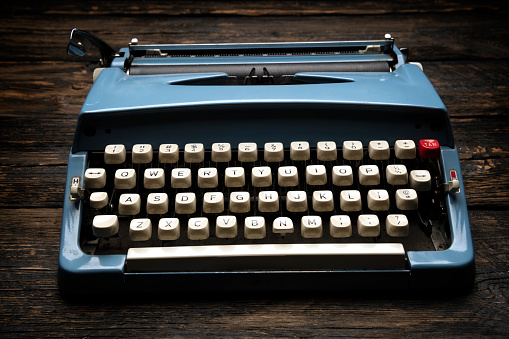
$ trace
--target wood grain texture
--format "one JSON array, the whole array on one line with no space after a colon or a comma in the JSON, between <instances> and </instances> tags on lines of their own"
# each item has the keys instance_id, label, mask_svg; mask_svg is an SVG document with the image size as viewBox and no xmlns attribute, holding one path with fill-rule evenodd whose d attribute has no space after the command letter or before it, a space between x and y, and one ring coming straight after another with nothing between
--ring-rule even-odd
<instances>
[{"instance_id":1,"label":"wood grain texture","mask_svg":"<svg viewBox=\"0 0 509 339\"><path fill-rule=\"evenodd\" d=\"M0 217L0 338L36 337L261 337L395 337L418 336L450 337L507 336L509 332L509 170L509 81L509 33L506 10L499 1L428 2L386 1L259 1L255 2L203 1L122 1L47 2L17 1L0 7ZM94 32L116 48L124 47L135 36L143 43L192 43L377 39L390 32L399 47L409 47L411 60L422 62L425 72L448 108L461 161L475 250L477 271L474 289L466 295L378 293L253 294L221 295L200 293L183 295L175 291L159 298L92 298L88 300L67 300L60 296L57 285L58 252L66 164L78 113L92 84L92 71L99 63L94 51L82 59L65 55L69 32L74 27Z\"/></svg>"}]
</instances>

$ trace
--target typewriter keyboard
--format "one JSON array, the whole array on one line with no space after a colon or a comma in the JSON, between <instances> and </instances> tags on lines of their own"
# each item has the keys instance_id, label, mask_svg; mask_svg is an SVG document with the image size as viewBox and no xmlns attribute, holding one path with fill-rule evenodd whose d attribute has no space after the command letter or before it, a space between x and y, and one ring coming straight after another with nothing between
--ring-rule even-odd
<instances>
[{"instance_id":1,"label":"typewriter keyboard","mask_svg":"<svg viewBox=\"0 0 509 339\"><path fill-rule=\"evenodd\" d=\"M444 200L443 179L438 167L439 147L437 140L422 140L417 144L412 140L398 140L391 144L383 140L374 140L365 145L359 141L332 142L324 141L313 144L303 141L293 142L286 147L280 142L269 142L262 145L248 142L238 144L220 143L205 145L200 143L151 145L138 143L129 149L121 144L107 145L103 152L89 152L88 165L83 178L84 211L81 232L81 245L85 252L92 254L127 254L127 266L130 271L200 270L230 268L242 269L265 268L291 269L296 260L299 268L329 268L338 264L343 268L405 268L405 251L441 250L448 247L448 224Z\"/></svg>"}]
</instances>

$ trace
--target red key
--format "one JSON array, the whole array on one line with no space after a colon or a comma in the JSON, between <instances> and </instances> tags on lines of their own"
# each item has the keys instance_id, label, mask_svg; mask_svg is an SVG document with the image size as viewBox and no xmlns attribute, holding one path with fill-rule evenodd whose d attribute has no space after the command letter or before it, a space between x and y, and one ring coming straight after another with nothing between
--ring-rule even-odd
<instances>
[{"instance_id":1,"label":"red key","mask_svg":"<svg viewBox=\"0 0 509 339\"><path fill-rule=\"evenodd\" d=\"M434 139L422 139L419 141L418 148L419 156L424 159L438 159L440 156L440 146L438 141Z\"/></svg>"}]
</instances>

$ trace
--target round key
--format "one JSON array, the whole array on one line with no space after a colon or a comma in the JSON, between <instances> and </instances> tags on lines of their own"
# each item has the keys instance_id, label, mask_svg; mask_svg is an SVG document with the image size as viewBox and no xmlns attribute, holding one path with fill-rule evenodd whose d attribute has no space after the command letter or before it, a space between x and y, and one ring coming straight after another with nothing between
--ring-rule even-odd
<instances>
[{"instance_id":1,"label":"round key","mask_svg":"<svg viewBox=\"0 0 509 339\"><path fill-rule=\"evenodd\" d=\"M174 168L171 172L171 187L174 188L187 188L191 187L192 182L191 171L189 168Z\"/></svg>"},{"instance_id":2,"label":"round key","mask_svg":"<svg viewBox=\"0 0 509 339\"><path fill-rule=\"evenodd\" d=\"M343 190L340 194L340 209L346 212L360 211L362 208L362 204L360 192L357 190Z\"/></svg>"},{"instance_id":3,"label":"round key","mask_svg":"<svg viewBox=\"0 0 509 339\"><path fill-rule=\"evenodd\" d=\"M376 237L380 235L380 225L379 220L377 215L373 214L362 214L358 216L357 224L358 232L360 236L365 237Z\"/></svg>"},{"instance_id":4,"label":"round key","mask_svg":"<svg viewBox=\"0 0 509 339\"><path fill-rule=\"evenodd\" d=\"M217 168L209 167L211 168L200 168L198 171L198 180L197 178L198 187L203 188L214 188L218 186L218 175Z\"/></svg>"},{"instance_id":5,"label":"round key","mask_svg":"<svg viewBox=\"0 0 509 339\"><path fill-rule=\"evenodd\" d=\"M283 166L278 168L278 185L282 187L289 187L296 186L300 183L299 182L297 167L293 166Z\"/></svg>"},{"instance_id":6,"label":"round key","mask_svg":"<svg viewBox=\"0 0 509 339\"><path fill-rule=\"evenodd\" d=\"M131 189L135 187L136 185L136 173L134 169L118 169L115 173L114 181L114 185L116 189Z\"/></svg>"},{"instance_id":7,"label":"round key","mask_svg":"<svg viewBox=\"0 0 509 339\"><path fill-rule=\"evenodd\" d=\"M89 168L85 170L84 178L84 182L85 188L103 188L106 184L106 173L105 169L101 168Z\"/></svg>"},{"instance_id":8,"label":"round key","mask_svg":"<svg viewBox=\"0 0 509 339\"><path fill-rule=\"evenodd\" d=\"M309 165L307 166L306 167L306 181L308 185L325 185L327 182L327 178L326 169L324 165Z\"/></svg>"},{"instance_id":9,"label":"round key","mask_svg":"<svg viewBox=\"0 0 509 339\"><path fill-rule=\"evenodd\" d=\"M93 231L94 237L99 237L103 238L112 236L118 233L119 227L119 223L117 215L98 215L94 217L92 224Z\"/></svg>"},{"instance_id":10,"label":"round key","mask_svg":"<svg viewBox=\"0 0 509 339\"><path fill-rule=\"evenodd\" d=\"M118 212L121 215L135 215L139 213L140 213L141 205L141 199L139 194L122 194L119 199Z\"/></svg>"},{"instance_id":11,"label":"round key","mask_svg":"<svg viewBox=\"0 0 509 339\"><path fill-rule=\"evenodd\" d=\"M272 229L273 233L284 235L288 233L293 233L294 231L293 220L287 217L279 217L274 220Z\"/></svg>"},{"instance_id":12,"label":"round key","mask_svg":"<svg viewBox=\"0 0 509 339\"><path fill-rule=\"evenodd\" d=\"M317 212L328 212L333 210L334 208L334 204L333 195L332 191L327 190L323 190L321 191L315 191L313 192L312 201L313 210Z\"/></svg>"},{"instance_id":13,"label":"round key","mask_svg":"<svg viewBox=\"0 0 509 339\"><path fill-rule=\"evenodd\" d=\"M279 199L278 192L276 191L261 191L258 196L258 210L261 212L277 212L279 209Z\"/></svg>"},{"instance_id":14,"label":"round key","mask_svg":"<svg viewBox=\"0 0 509 339\"><path fill-rule=\"evenodd\" d=\"M333 184L336 186L349 186L353 184L353 174L351 166L346 165L342 165L340 166L335 166L333 167L332 176Z\"/></svg>"},{"instance_id":15,"label":"round key","mask_svg":"<svg viewBox=\"0 0 509 339\"><path fill-rule=\"evenodd\" d=\"M211 160L214 162L229 162L231 159L231 147L229 143L215 143L212 145L211 154Z\"/></svg>"},{"instance_id":16,"label":"round key","mask_svg":"<svg viewBox=\"0 0 509 339\"><path fill-rule=\"evenodd\" d=\"M195 193L178 193L175 197L175 212L179 214L191 214L195 212L196 212L196 198Z\"/></svg>"},{"instance_id":17,"label":"round key","mask_svg":"<svg viewBox=\"0 0 509 339\"><path fill-rule=\"evenodd\" d=\"M164 214L168 212L169 202L168 195L165 193L150 193L147 198L146 210L148 214Z\"/></svg>"},{"instance_id":18,"label":"round key","mask_svg":"<svg viewBox=\"0 0 509 339\"><path fill-rule=\"evenodd\" d=\"M263 166L259 167L253 167L251 173L252 185L255 187L267 187L272 185L272 175L271 168L267 166Z\"/></svg>"},{"instance_id":19,"label":"round key","mask_svg":"<svg viewBox=\"0 0 509 339\"><path fill-rule=\"evenodd\" d=\"M418 207L418 199L417 192L413 189L398 189L396 192L396 205L398 209L403 210L416 210Z\"/></svg>"},{"instance_id":20,"label":"round key","mask_svg":"<svg viewBox=\"0 0 509 339\"><path fill-rule=\"evenodd\" d=\"M410 187L411 187L417 191L427 191L431 190L431 176L428 170L414 170L410 172Z\"/></svg>"},{"instance_id":21,"label":"round key","mask_svg":"<svg viewBox=\"0 0 509 339\"><path fill-rule=\"evenodd\" d=\"M158 225L158 240L177 240L180 236L180 222L178 218L160 218Z\"/></svg>"},{"instance_id":22,"label":"round key","mask_svg":"<svg viewBox=\"0 0 509 339\"><path fill-rule=\"evenodd\" d=\"M147 218L141 219L135 219L131 220L130 224L129 233L130 239L133 241L146 241L150 239L152 234L152 225L151 220Z\"/></svg>"},{"instance_id":23,"label":"round key","mask_svg":"<svg viewBox=\"0 0 509 339\"><path fill-rule=\"evenodd\" d=\"M153 157L153 150L151 145L149 144L135 144L132 149L132 159L133 163L149 163L152 161Z\"/></svg>"},{"instance_id":24,"label":"round key","mask_svg":"<svg viewBox=\"0 0 509 339\"><path fill-rule=\"evenodd\" d=\"M258 155L257 144L255 143L239 143L238 148L238 160L242 162L254 162L258 160Z\"/></svg>"},{"instance_id":25,"label":"round key","mask_svg":"<svg viewBox=\"0 0 509 339\"><path fill-rule=\"evenodd\" d=\"M387 182L391 185L406 185L408 182L408 175L407 170L405 165L395 164L391 165L386 166L386 174Z\"/></svg>"},{"instance_id":26,"label":"round key","mask_svg":"<svg viewBox=\"0 0 509 339\"><path fill-rule=\"evenodd\" d=\"M246 213L250 211L250 196L249 192L232 192L230 195L230 201L229 208L230 212L235 213Z\"/></svg>"},{"instance_id":27,"label":"round key","mask_svg":"<svg viewBox=\"0 0 509 339\"><path fill-rule=\"evenodd\" d=\"M349 160L362 160L363 156L363 147L362 142L358 141L344 141L343 144L343 155L344 159Z\"/></svg>"},{"instance_id":28,"label":"round key","mask_svg":"<svg viewBox=\"0 0 509 339\"><path fill-rule=\"evenodd\" d=\"M359 172L358 170L359 179L359 183L362 185L379 185L380 183L380 175L379 171L378 166L374 165L361 165L363 166L359 166Z\"/></svg>"},{"instance_id":29,"label":"round key","mask_svg":"<svg viewBox=\"0 0 509 339\"><path fill-rule=\"evenodd\" d=\"M92 192L90 196L90 205L91 207L96 209L100 209L104 207L108 204L108 198L109 200L108 193L106 192Z\"/></svg>"},{"instance_id":30,"label":"round key","mask_svg":"<svg viewBox=\"0 0 509 339\"><path fill-rule=\"evenodd\" d=\"M321 217L317 216L303 216L301 219L301 233L302 237L307 238L318 238L322 237L323 233L323 230Z\"/></svg>"},{"instance_id":31,"label":"round key","mask_svg":"<svg viewBox=\"0 0 509 339\"><path fill-rule=\"evenodd\" d=\"M233 238L237 236L237 218L234 216L226 215L216 217L216 237L221 238Z\"/></svg>"},{"instance_id":32,"label":"round key","mask_svg":"<svg viewBox=\"0 0 509 339\"><path fill-rule=\"evenodd\" d=\"M370 158L374 160L388 160L390 157L390 150L388 142L384 140L372 140L374 141L370 141L368 148L368 153Z\"/></svg>"},{"instance_id":33,"label":"round key","mask_svg":"<svg viewBox=\"0 0 509 339\"><path fill-rule=\"evenodd\" d=\"M104 156L104 162L107 164L121 164L125 162L126 158L126 149L124 145L120 144L111 144L113 145L108 145L105 147Z\"/></svg>"},{"instance_id":34,"label":"round key","mask_svg":"<svg viewBox=\"0 0 509 339\"><path fill-rule=\"evenodd\" d=\"M351 220L348 215L334 215L330 217L330 233L332 237L337 238L346 238L352 236L352 229Z\"/></svg>"},{"instance_id":35,"label":"round key","mask_svg":"<svg viewBox=\"0 0 509 339\"><path fill-rule=\"evenodd\" d=\"M289 212L305 212L308 208L307 195L305 191L289 191L287 192L286 201L286 207Z\"/></svg>"},{"instance_id":36,"label":"round key","mask_svg":"<svg viewBox=\"0 0 509 339\"><path fill-rule=\"evenodd\" d=\"M310 158L310 147L308 142L304 141L298 141L296 142L292 142L290 145L290 159L296 161L300 161L309 160Z\"/></svg>"},{"instance_id":37,"label":"round key","mask_svg":"<svg viewBox=\"0 0 509 339\"><path fill-rule=\"evenodd\" d=\"M322 141L317 143L317 159L323 161L333 161L337 159L337 147L335 142L333 141Z\"/></svg>"},{"instance_id":38,"label":"round key","mask_svg":"<svg viewBox=\"0 0 509 339\"><path fill-rule=\"evenodd\" d=\"M409 232L409 225L407 217L403 214L389 214L386 219L386 228L387 234L393 237L404 237L408 236Z\"/></svg>"},{"instance_id":39,"label":"round key","mask_svg":"<svg viewBox=\"0 0 509 339\"><path fill-rule=\"evenodd\" d=\"M419 141L418 148L419 156L424 159L438 159L440 156L440 146L438 141L434 139L423 139Z\"/></svg>"},{"instance_id":40,"label":"round key","mask_svg":"<svg viewBox=\"0 0 509 339\"><path fill-rule=\"evenodd\" d=\"M198 217L194 218L190 218L188 222L188 238L191 240L203 240L209 238L210 231L209 228L209 223L207 218L203 217Z\"/></svg>"},{"instance_id":41,"label":"round key","mask_svg":"<svg viewBox=\"0 0 509 339\"><path fill-rule=\"evenodd\" d=\"M243 167L227 167L225 170L225 186L228 187L243 187L245 184L245 171Z\"/></svg>"},{"instance_id":42,"label":"round key","mask_svg":"<svg viewBox=\"0 0 509 339\"><path fill-rule=\"evenodd\" d=\"M159 153L158 155L160 164L161 163L177 163L179 159L179 146L176 144L161 144L159 148Z\"/></svg>"},{"instance_id":43,"label":"round key","mask_svg":"<svg viewBox=\"0 0 509 339\"><path fill-rule=\"evenodd\" d=\"M184 161L188 163L199 163L204 161L205 153L203 144L199 143L189 143L191 144L186 144L184 148Z\"/></svg>"},{"instance_id":44,"label":"round key","mask_svg":"<svg viewBox=\"0 0 509 339\"><path fill-rule=\"evenodd\" d=\"M222 192L205 192L203 198L203 211L206 213L222 213L224 210L224 197Z\"/></svg>"},{"instance_id":45,"label":"round key","mask_svg":"<svg viewBox=\"0 0 509 339\"><path fill-rule=\"evenodd\" d=\"M397 140L395 143L394 147L395 155L398 159L415 159L416 155L416 149L415 142L412 140Z\"/></svg>"},{"instance_id":46,"label":"round key","mask_svg":"<svg viewBox=\"0 0 509 339\"><path fill-rule=\"evenodd\" d=\"M244 223L244 237L247 239L261 239L265 238L266 234L266 228L265 221L264 217L260 217L246 217Z\"/></svg>"},{"instance_id":47,"label":"round key","mask_svg":"<svg viewBox=\"0 0 509 339\"><path fill-rule=\"evenodd\" d=\"M368 191L367 202L368 208L373 211L388 211L390 206L389 194L386 190L380 189L374 189Z\"/></svg>"},{"instance_id":48,"label":"round key","mask_svg":"<svg viewBox=\"0 0 509 339\"><path fill-rule=\"evenodd\" d=\"M278 142L273 142L269 143L264 144L264 160L267 162L280 162L284 160L284 148L282 143Z\"/></svg>"},{"instance_id":49,"label":"round key","mask_svg":"<svg viewBox=\"0 0 509 339\"><path fill-rule=\"evenodd\" d=\"M165 185L165 177L164 170L160 168L150 168L145 170L144 175L144 187L148 189L156 189L163 188Z\"/></svg>"}]
</instances>

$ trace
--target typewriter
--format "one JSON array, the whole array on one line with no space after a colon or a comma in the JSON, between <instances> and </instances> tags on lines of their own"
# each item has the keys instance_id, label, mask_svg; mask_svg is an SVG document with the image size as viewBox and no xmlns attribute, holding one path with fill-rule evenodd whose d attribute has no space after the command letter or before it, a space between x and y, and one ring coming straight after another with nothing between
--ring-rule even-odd
<instances>
[{"instance_id":1,"label":"typewriter","mask_svg":"<svg viewBox=\"0 0 509 339\"><path fill-rule=\"evenodd\" d=\"M94 35L74 28L71 33L67 54L82 56L93 46L100 52L101 67L94 72L94 82L79 115L68 162L59 259L59 280L62 291L73 293L154 292L173 294L188 291L391 289L395 290L470 288L475 272L473 248L460 164L447 109L418 64L408 62L406 49L398 49L389 33L379 40L288 43L193 44L140 45L136 38L118 52Z\"/></svg>"}]
</instances>

